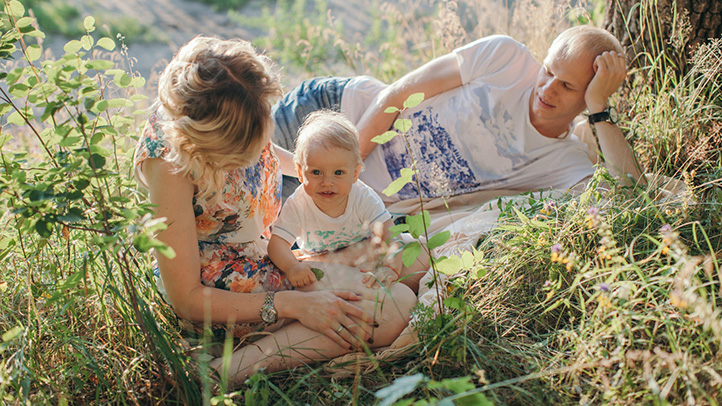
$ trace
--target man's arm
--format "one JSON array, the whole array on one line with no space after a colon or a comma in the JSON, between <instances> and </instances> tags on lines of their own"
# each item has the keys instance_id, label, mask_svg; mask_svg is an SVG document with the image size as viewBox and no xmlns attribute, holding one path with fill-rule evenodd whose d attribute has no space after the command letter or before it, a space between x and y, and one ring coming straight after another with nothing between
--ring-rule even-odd
<instances>
[{"instance_id":1,"label":"man's arm","mask_svg":"<svg viewBox=\"0 0 722 406\"><path fill-rule=\"evenodd\" d=\"M624 57L612 51L613 52L605 52L597 57L594 62L595 75L587 87L585 98L587 109L590 114L601 112L609 106L608 99L619 87L626 76L627 69ZM626 184L626 175L630 175L637 181L641 175L633 151L618 126L609 122L599 122L594 124L601 151L605 161L605 165L612 175L620 179Z\"/></svg>"},{"instance_id":2,"label":"man's arm","mask_svg":"<svg viewBox=\"0 0 722 406\"><path fill-rule=\"evenodd\" d=\"M371 141L372 138L386 132L392 125L398 114L384 113L385 109L390 106L401 108L404 102L411 94L423 92L426 99L462 85L458 62L455 54L451 53L435 59L397 80L377 95L362 117L357 125L362 159L365 159L377 144Z\"/></svg>"}]
</instances>

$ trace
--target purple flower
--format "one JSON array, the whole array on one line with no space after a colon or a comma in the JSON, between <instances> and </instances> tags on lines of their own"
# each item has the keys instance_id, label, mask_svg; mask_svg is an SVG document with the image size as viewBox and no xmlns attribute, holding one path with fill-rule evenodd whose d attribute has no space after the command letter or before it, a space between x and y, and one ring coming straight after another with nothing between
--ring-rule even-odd
<instances>
[{"instance_id":1,"label":"purple flower","mask_svg":"<svg viewBox=\"0 0 722 406\"><path fill-rule=\"evenodd\" d=\"M587 214L591 216L595 216L596 215L599 213L599 208L598 208L594 206L592 207L591 207L587 210Z\"/></svg>"},{"instance_id":2,"label":"purple flower","mask_svg":"<svg viewBox=\"0 0 722 406\"><path fill-rule=\"evenodd\" d=\"M664 224L660 229L660 233L663 234L667 234L671 232L672 230L672 229L671 225L667 224Z\"/></svg>"},{"instance_id":3,"label":"purple flower","mask_svg":"<svg viewBox=\"0 0 722 406\"><path fill-rule=\"evenodd\" d=\"M599 290L603 292L609 292L610 290L610 285L607 283L601 283L598 287Z\"/></svg>"},{"instance_id":4,"label":"purple flower","mask_svg":"<svg viewBox=\"0 0 722 406\"><path fill-rule=\"evenodd\" d=\"M558 244L554 244L551 248L551 250L553 253L557 253L561 252L562 248L561 244L557 243Z\"/></svg>"}]
</instances>

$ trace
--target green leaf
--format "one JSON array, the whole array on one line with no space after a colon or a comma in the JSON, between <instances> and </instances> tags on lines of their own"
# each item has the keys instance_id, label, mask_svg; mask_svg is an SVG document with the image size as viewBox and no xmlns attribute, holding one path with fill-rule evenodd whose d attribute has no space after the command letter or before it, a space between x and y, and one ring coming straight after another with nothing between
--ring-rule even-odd
<instances>
[{"instance_id":1,"label":"green leaf","mask_svg":"<svg viewBox=\"0 0 722 406\"><path fill-rule=\"evenodd\" d=\"M8 90L10 93L12 95L19 98L25 97L29 93L30 87L27 85L23 83L17 83L9 88Z\"/></svg>"},{"instance_id":2,"label":"green leaf","mask_svg":"<svg viewBox=\"0 0 722 406\"><path fill-rule=\"evenodd\" d=\"M317 281L320 281L324 276L324 271L318 268L316 268L312 267L311 270L314 274L316 278Z\"/></svg>"},{"instance_id":3,"label":"green leaf","mask_svg":"<svg viewBox=\"0 0 722 406\"><path fill-rule=\"evenodd\" d=\"M418 105L422 102L423 102L425 95L424 93L415 93L411 95L407 98L407 100L403 103L405 109L416 107Z\"/></svg>"},{"instance_id":4,"label":"green leaf","mask_svg":"<svg viewBox=\"0 0 722 406\"><path fill-rule=\"evenodd\" d=\"M115 42L111 39L107 37L102 37L104 38L100 38L97 42L96 45L105 49L109 51L111 51L115 49Z\"/></svg>"},{"instance_id":5,"label":"green leaf","mask_svg":"<svg viewBox=\"0 0 722 406\"><path fill-rule=\"evenodd\" d=\"M23 117L19 112L15 111L8 117L7 122L11 124L14 124L18 126L22 126L26 124L26 123Z\"/></svg>"},{"instance_id":6,"label":"green leaf","mask_svg":"<svg viewBox=\"0 0 722 406\"><path fill-rule=\"evenodd\" d=\"M423 250L419 242L414 241L410 243L405 245L403 249L402 255L402 259L403 263L406 267L409 267L414 264L414 263Z\"/></svg>"},{"instance_id":7,"label":"green leaf","mask_svg":"<svg viewBox=\"0 0 722 406\"><path fill-rule=\"evenodd\" d=\"M390 234L391 232L391 237L395 237L404 232L408 232L409 228L410 227L406 224L400 224L389 227Z\"/></svg>"},{"instance_id":8,"label":"green leaf","mask_svg":"<svg viewBox=\"0 0 722 406\"><path fill-rule=\"evenodd\" d=\"M393 139L397 134L398 136L398 132L391 130L389 130L382 134L375 137L370 140L378 144L384 144L388 142Z\"/></svg>"},{"instance_id":9,"label":"green leaf","mask_svg":"<svg viewBox=\"0 0 722 406\"><path fill-rule=\"evenodd\" d=\"M13 340L19 336L24 330L21 326L15 326L9 330L4 333L3 332L2 338L3 342L7 342Z\"/></svg>"},{"instance_id":10,"label":"green leaf","mask_svg":"<svg viewBox=\"0 0 722 406\"><path fill-rule=\"evenodd\" d=\"M128 74L124 72L120 74L115 75L114 80L119 87L127 87L131 84L132 80L130 76L126 75Z\"/></svg>"},{"instance_id":11,"label":"green leaf","mask_svg":"<svg viewBox=\"0 0 722 406\"><path fill-rule=\"evenodd\" d=\"M430 223L430 217L428 211L424 210L424 212L413 216L406 216L406 222L409 226L409 232L415 239L425 234L425 230L429 229Z\"/></svg>"},{"instance_id":12,"label":"green leaf","mask_svg":"<svg viewBox=\"0 0 722 406\"><path fill-rule=\"evenodd\" d=\"M460 310L464 307L464 303L460 298L456 297L448 297L443 300L443 304L447 307L450 308Z\"/></svg>"},{"instance_id":13,"label":"green leaf","mask_svg":"<svg viewBox=\"0 0 722 406\"><path fill-rule=\"evenodd\" d=\"M450 237L450 233L447 229L447 231L440 232L430 237L427 246L430 251L442 245L447 242Z\"/></svg>"},{"instance_id":14,"label":"green leaf","mask_svg":"<svg viewBox=\"0 0 722 406\"><path fill-rule=\"evenodd\" d=\"M86 64L86 68L88 69L99 70L106 70L111 68L115 65L113 61L107 60L94 60L87 63Z\"/></svg>"},{"instance_id":15,"label":"green leaf","mask_svg":"<svg viewBox=\"0 0 722 406\"><path fill-rule=\"evenodd\" d=\"M84 20L83 22L83 26L86 31L91 32L95 30L94 23L95 25L95 18L91 16L87 16Z\"/></svg>"},{"instance_id":16,"label":"green leaf","mask_svg":"<svg viewBox=\"0 0 722 406\"><path fill-rule=\"evenodd\" d=\"M27 17L23 17L17 20L16 24L18 28L29 26L33 23L34 19L26 16Z\"/></svg>"},{"instance_id":17,"label":"green leaf","mask_svg":"<svg viewBox=\"0 0 722 406\"><path fill-rule=\"evenodd\" d=\"M426 380L426 379L422 373L418 373L410 376L403 376L397 379L390 385L377 391L374 396L381 401L378 406L390 406L403 397L414 391L418 385Z\"/></svg>"},{"instance_id":18,"label":"green leaf","mask_svg":"<svg viewBox=\"0 0 722 406\"><path fill-rule=\"evenodd\" d=\"M461 260L463 269L471 269L474 264L475 259L473 254L469 251L465 251L462 253Z\"/></svg>"},{"instance_id":19,"label":"green leaf","mask_svg":"<svg viewBox=\"0 0 722 406\"><path fill-rule=\"evenodd\" d=\"M23 5L19 1L15 0L11 0L9 4L8 5L8 10L9 14L17 18L19 18L23 16L25 12L25 9Z\"/></svg>"},{"instance_id":20,"label":"green leaf","mask_svg":"<svg viewBox=\"0 0 722 406\"><path fill-rule=\"evenodd\" d=\"M43 219L38 219L34 226L35 230L41 237L46 238L50 237L52 233L53 223L48 222Z\"/></svg>"},{"instance_id":21,"label":"green leaf","mask_svg":"<svg viewBox=\"0 0 722 406\"><path fill-rule=\"evenodd\" d=\"M445 258L438 262L437 263L437 270L442 273L446 275L452 275L456 273L461 270L462 262L461 258L452 254L451 256Z\"/></svg>"},{"instance_id":22,"label":"green leaf","mask_svg":"<svg viewBox=\"0 0 722 406\"><path fill-rule=\"evenodd\" d=\"M76 53L82 48L82 44L77 40L72 40L65 44L64 48L63 48L65 52L69 54Z\"/></svg>"},{"instance_id":23,"label":"green leaf","mask_svg":"<svg viewBox=\"0 0 722 406\"><path fill-rule=\"evenodd\" d=\"M390 106L386 108L384 112L387 113L395 113L400 111L397 107L391 106Z\"/></svg>"},{"instance_id":24,"label":"green leaf","mask_svg":"<svg viewBox=\"0 0 722 406\"><path fill-rule=\"evenodd\" d=\"M121 98L115 98L108 101L108 108L129 107L133 107L134 103L127 99Z\"/></svg>"},{"instance_id":25,"label":"green leaf","mask_svg":"<svg viewBox=\"0 0 722 406\"><path fill-rule=\"evenodd\" d=\"M398 129L400 132L405 133L412 127L412 121L409 119L397 119L394 123L394 128Z\"/></svg>"},{"instance_id":26,"label":"green leaf","mask_svg":"<svg viewBox=\"0 0 722 406\"><path fill-rule=\"evenodd\" d=\"M413 177L413 170L409 168L402 168L400 172L400 177L391 182L387 188L382 192L387 196L391 196L395 194L400 190L408 183L412 181Z\"/></svg>"},{"instance_id":27,"label":"green leaf","mask_svg":"<svg viewBox=\"0 0 722 406\"><path fill-rule=\"evenodd\" d=\"M39 59L42 53L42 48L38 45L34 44L27 47L27 50L26 55L29 62L31 62L35 61Z\"/></svg>"},{"instance_id":28,"label":"green leaf","mask_svg":"<svg viewBox=\"0 0 722 406\"><path fill-rule=\"evenodd\" d=\"M82 45L82 48L86 50L90 50L93 46L94 42L93 38L89 35L84 35L81 39L80 41Z\"/></svg>"},{"instance_id":29,"label":"green leaf","mask_svg":"<svg viewBox=\"0 0 722 406\"><path fill-rule=\"evenodd\" d=\"M103 167L106 163L106 159L102 156L98 154L91 154L90 158L88 161L92 168L97 169L99 169Z\"/></svg>"}]
</instances>

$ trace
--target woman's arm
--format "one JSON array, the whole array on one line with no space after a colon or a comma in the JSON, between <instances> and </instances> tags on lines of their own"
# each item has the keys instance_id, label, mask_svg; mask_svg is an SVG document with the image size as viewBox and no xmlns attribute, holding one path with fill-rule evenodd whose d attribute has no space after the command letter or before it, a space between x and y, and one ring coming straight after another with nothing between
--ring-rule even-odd
<instances>
[{"instance_id":1,"label":"woman's arm","mask_svg":"<svg viewBox=\"0 0 722 406\"><path fill-rule=\"evenodd\" d=\"M192 206L193 186L190 180L180 174L173 173L173 167L160 158L145 160L143 169L148 182L151 203L156 204L155 213L156 217L165 217L168 227L156 237L174 249L176 256L171 259L157 253L158 265L167 293L170 304L181 318L202 322L209 314L213 322L227 322L231 320L238 322L256 322L261 319L258 311L264 300L264 294L250 294L243 297L231 292L204 286L200 281L200 263L195 218Z\"/></svg>"},{"instance_id":2,"label":"woman's arm","mask_svg":"<svg viewBox=\"0 0 722 406\"><path fill-rule=\"evenodd\" d=\"M169 301L178 315L184 319L202 321L209 317L212 322L227 322L244 323L261 321L259 310L265 299L266 293L237 293L205 286L200 281L200 262L194 214L192 208L193 184L186 178L173 172L172 166L160 158L145 160L143 170L148 181L151 202L156 205L155 214L158 218L165 217L168 227L156 237L174 249L176 255L173 259L157 254L159 270L166 289ZM365 341L370 335L368 331L360 327L351 329L352 333L337 333L335 327L341 324L350 326L357 324L354 320L361 320L368 324L374 324L373 317L348 301L360 301L361 297L351 292L341 291L307 292L283 291L275 294L275 305L279 319L295 319L308 328L326 335L340 345L358 344L355 334Z\"/></svg>"},{"instance_id":3,"label":"woman's arm","mask_svg":"<svg viewBox=\"0 0 722 406\"><path fill-rule=\"evenodd\" d=\"M405 100L412 94L422 92L427 99L451 89L458 87L462 84L458 62L455 54L448 54L431 61L417 69L407 74L393 83L377 95L362 117L357 125L362 159L365 159L377 144L370 140L374 137L383 133L389 129L396 118L397 114L384 113L385 109L390 106L401 108Z\"/></svg>"}]
</instances>

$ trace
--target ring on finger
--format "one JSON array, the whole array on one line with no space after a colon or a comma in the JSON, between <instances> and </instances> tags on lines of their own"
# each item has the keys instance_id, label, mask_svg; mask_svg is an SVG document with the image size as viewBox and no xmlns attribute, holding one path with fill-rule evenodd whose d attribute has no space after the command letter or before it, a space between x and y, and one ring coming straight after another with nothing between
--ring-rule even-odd
<instances>
[{"instance_id":1,"label":"ring on finger","mask_svg":"<svg viewBox=\"0 0 722 406\"><path fill-rule=\"evenodd\" d=\"M337 334L341 334L340 333L344 328L343 324L342 326L341 324L338 329L336 331Z\"/></svg>"}]
</instances>

